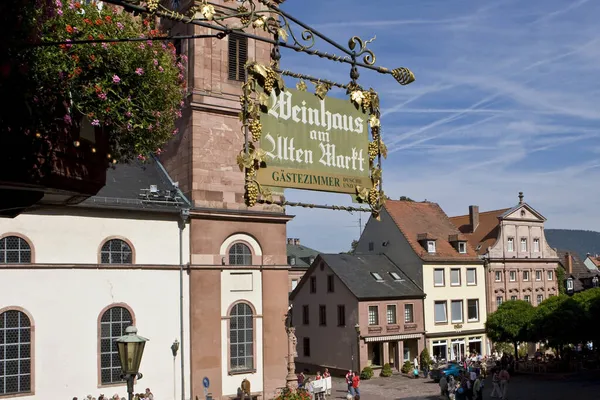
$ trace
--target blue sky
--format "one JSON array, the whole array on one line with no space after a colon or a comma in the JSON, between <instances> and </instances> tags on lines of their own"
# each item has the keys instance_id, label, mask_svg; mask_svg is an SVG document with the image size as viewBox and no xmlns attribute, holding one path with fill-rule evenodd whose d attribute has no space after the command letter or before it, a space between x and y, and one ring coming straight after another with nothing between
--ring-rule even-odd
<instances>
[{"instance_id":1,"label":"blue sky","mask_svg":"<svg viewBox=\"0 0 600 400\"><path fill-rule=\"evenodd\" d=\"M355 34L365 39L377 37L370 47L377 55L377 64L391 68L405 66L414 71L417 81L405 87L397 85L391 76L361 70L361 83L378 91L381 96L383 136L390 153L384 165L384 189L391 198L402 196L437 202L451 216L466 213L470 204L478 204L483 211L516 205L519 190L525 192L525 200L549 219L546 227L599 230L600 188L600 30L600 2L592 0L477 1L473 0L372 0L368 2L356 0L287 0L282 8L340 43L345 43ZM324 252L346 251L359 234L358 215L344 212L288 208L288 213L297 217L288 224L288 237L298 237L308 246ZM289 51L283 51L282 67L342 82L348 82L349 67ZM285 192L288 200L330 204L349 204L349 196L290 190ZM326 43L319 41L314 48L333 51ZM363 214L363 225L369 215Z\"/></svg>"}]
</instances>

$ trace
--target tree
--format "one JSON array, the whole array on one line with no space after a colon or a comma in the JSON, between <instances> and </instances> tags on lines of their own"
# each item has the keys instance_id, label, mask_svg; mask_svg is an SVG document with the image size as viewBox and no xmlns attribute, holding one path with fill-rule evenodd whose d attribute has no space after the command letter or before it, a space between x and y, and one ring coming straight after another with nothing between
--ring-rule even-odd
<instances>
[{"instance_id":1,"label":"tree","mask_svg":"<svg viewBox=\"0 0 600 400\"><path fill-rule=\"evenodd\" d=\"M559 267L558 267L555 272L557 281L558 283L559 294L564 295L566 291L565 284L565 272L563 268Z\"/></svg>"},{"instance_id":2,"label":"tree","mask_svg":"<svg viewBox=\"0 0 600 400\"><path fill-rule=\"evenodd\" d=\"M353 240L351 243L351 250L346 253L348 254L354 254L358 245L359 242L357 240Z\"/></svg>"},{"instance_id":3,"label":"tree","mask_svg":"<svg viewBox=\"0 0 600 400\"><path fill-rule=\"evenodd\" d=\"M414 200L409 197L405 196L400 196L399 201L415 202L414 201Z\"/></svg>"},{"instance_id":4,"label":"tree","mask_svg":"<svg viewBox=\"0 0 600 400\"><path fill-rule=\"evenodd\" d=\"M489 338L495 342L509 342L513 344L515 353L515 358L518 358L518 344L529 339L529 332L534 310L533 306L528 302L520 300L504 302L496 311L489 315L486 324L486 332Z\"/></svg>"}]
</instances>

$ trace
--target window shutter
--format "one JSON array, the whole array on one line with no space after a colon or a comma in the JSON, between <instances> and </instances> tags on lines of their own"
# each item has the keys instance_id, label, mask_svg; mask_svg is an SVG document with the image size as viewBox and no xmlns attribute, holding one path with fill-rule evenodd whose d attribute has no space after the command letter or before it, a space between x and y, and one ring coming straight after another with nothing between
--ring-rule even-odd
<instances>
[{"instance_id":1,"label":"window shutter","mask_svg":"<svg viewBox=\"0 0 600 400\"><path fill-rule=\"evenodd\" d=\"M230 33L228 40L228 77L230 80L243 81L245 80L245 65L248 59L248 38L236 33Z\"/></svg>"}]
</instances>

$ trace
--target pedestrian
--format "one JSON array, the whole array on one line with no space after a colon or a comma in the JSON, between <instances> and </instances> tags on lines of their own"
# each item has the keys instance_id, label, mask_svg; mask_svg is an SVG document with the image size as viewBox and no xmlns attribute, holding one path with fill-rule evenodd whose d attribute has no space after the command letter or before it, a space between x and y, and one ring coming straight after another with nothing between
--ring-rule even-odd
<instances>
[{"instance_id":1,"label":"pedestrian","mask_svg":"<svg viewBox=\"0 0 600 400\"><path fill-rule=\"evenodd\" d=\"M414 367L417 371L419 371L419 361L417 356L416 355L413 361Z\"/></svg>"},{"instance_id":2,"label":"pedestrian","mask_svg":"<svg viewBox=\"0 0 600 400\"><path fill-rule=\"evenodd\" d=\"M353 371L349 370L345 377L348 389L348 394L349 392L352 396L354 395L352 387L352 385Z\"/></svg>"},{"instance_id":3,"label":"pedestrian","mask_svg":"<svg viewBox=\"0 0 600 400\"><path fill-rule=\"evenodd\" d=\"M331 395L331 379L329 379L326 384L326 395L329 396ZM325 368L323 375L323 377L324 379L331 378L331 375L328 369L329 368Z\"/></svg>"},{"instance_id":4,"label":"pedestrian","mask_svg":"<svg viewBox=\"0 0 600 400\"><path fill-rule=\"evenodd\" d=\"M478 376L475 381L473 388L474 400L482 400L483 386L482 376Z\"/></svg>"},{"instance_id":5,"label":"pedestrian","mask_svg":"<svg viewBox=\"0 0 600 400\"><path fill-rule=\"evenodd\" d=\"M441 396L444 396L446 398L448 394L448 382L445 375L442 375L441 380L440 378L439 384L440 388Z\"/></svg>"},{"instance_id":6,"label":"pedestrian","mask_svg":"<svg viewBox=\"0 0 600 400\"><path fill-rule=\"evenodd\" d=\"M508 384L510 380L510 375L506 369L503 369L500 373L498 377L499 377L500 383L501 399L505 400L507 396Z\"/></svg>"},{"instance_id":7,"label":"pedestrian","mask_svg":"<svg viewBox=\"0 0 600 400\"><path fill-rule=\"evenodd\" d=\"M495 368L493 369L492 380L492 390L491 397L501 397L501 393L499 384L500 382L498 370Z\"/></svg>"},{"instance_id":8,"label":"pedestrian","mask_svg":"<svg viewBox=\"0 0 600 400\"><path fill-rule=\"evenodd\" d=\"M305 385L305 382L306 378L303 372L300 372L297 376L298 384L298 388L300 389L304 389Z\"/></svg>"},{"instance_id":9,"label":"pedestrian","mask_svg":"<svg viewBox=\"0 0 600 400\"><path fill-rule=\"evenodd\" d=\"M354 393L354 399L356 400L360 400L360 392L359 388L360 382L360 376L358 372L355 372L353 377L352 380L352 386Z\"/></svg>"}]
</instances>

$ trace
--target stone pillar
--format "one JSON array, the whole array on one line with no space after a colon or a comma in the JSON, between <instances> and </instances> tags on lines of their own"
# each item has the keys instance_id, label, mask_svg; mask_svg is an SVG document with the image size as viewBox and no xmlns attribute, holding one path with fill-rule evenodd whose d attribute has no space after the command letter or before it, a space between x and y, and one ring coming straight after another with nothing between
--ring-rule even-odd
<instances>
[{"instance_id":1,"label":"stone pillar","mask_svg":"<svg viewBox=\"0 0 600 400\"><path fill-rule=\"evenodd\" d=\"M383 364L390 363L389 348L389 342L383 342Z\"/></svg>"},{"instance_id":2,"label":"stone pillar","mask_svg":"<svg viewBox=\"0 0 600 400\"><path fill-rule=\"evenodd\" d=\"M296 348L297 344L297 339L295 335L295 327L285 327L288 335L288 347L287 364L287 368L288 372L286 378L286 387L291 390L297 389L297 377L295 373L295 363L294 361L297 354Z\"/></svg>"},{"instance_id":3,"label":"stone pillar","mask_svg":"<svg viewBox=\"0 0 600 400\"><path fill-rule=\"evenodd\" d=\"M404 359L404 341L402 340L401 339L398 343L399 359L400 369L404 364L405 360Z\"/></svg>"}]
</instances>

